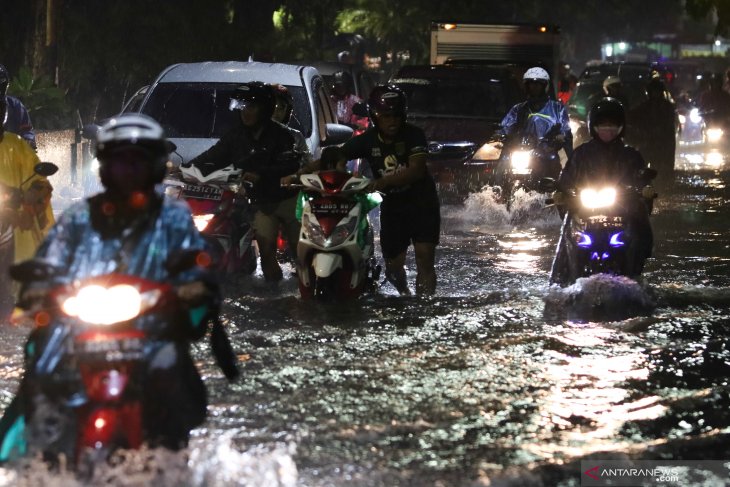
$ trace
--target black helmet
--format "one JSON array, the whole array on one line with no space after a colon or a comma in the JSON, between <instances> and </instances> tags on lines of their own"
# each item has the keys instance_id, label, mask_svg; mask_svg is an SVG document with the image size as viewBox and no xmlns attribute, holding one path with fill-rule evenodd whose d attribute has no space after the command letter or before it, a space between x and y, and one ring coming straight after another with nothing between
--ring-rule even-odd
<instances>
[{"instance_id":1,"label":"black helmet","mask_svg":"<svg viewBox=\"0 0 730 487\"><path fill-rule=\"evenodd\" d=\"M390 84L388 85L378 85L372 91L368 99L368 104L369 116L375 125L375 115L382 114L393 114L401 117L405 119L407 108L407 99L405 94L400 88L395 85Z\"/></svg>"},{"instance_id":2,"label":"black helmet","mask_svg":"<svg viewBox=\"0 0 730 487\"><path fill-rule=\"evenodd\" d=\"M294 101L292 96L287 87L281 84L272 84L271 86L275 101L275 106L283 105L286 109L282 123L288 124L292 114L294 105Z\"/></svg>"},{"instance_id":3,"label":"black helmet","mask_svg":"<svg viewBox=\"0 0 730 487\"><path fill-rule=\"evenodd\" d=\"M162 182L166 173L168 156L173 146L166 139L162 128L156 121L145 115L138 113L124 113L106 122L99 130L96 135L96 156L100 163L99 175L105 187L114 186L114 181L109 178L113 177L105 169L105 163L108 157L118 149L129 148L137 148L147 155L147 158L152 166L151 176L153 185Z\"/></svg>"},{"instance_id":4,"label":"black helmet","mask_svg":"<svg viewBox=\"0 0 730 487\"><path fill-rule=\"evenodd\" d=\"M273 114L276 102L271 85L263 82L256 81L243 84L237 87L231 97L229 108L231 110L242 110L247 104L254 104L260 106L262 111L262 121L270 119Z\"/></svg>"},{"instance_id":5,"label":"black helmet","mask_svg":"<svg viewBox=\"0 0 730 487\"><path fill-rule=\"evenodd\" d=\"M10 80L10 77L6 67L0 63L0 96L5 96L7 93Z\"/></svg>"},{"instance_id":6,"label":"black helmet","mask_svg":"<svg viewBox=\"0 0 730 487\"><path fill-rule=\"evenodd\" d=\"M618 99L607 97L594 104L589 113L587 122L589 131L592 137L597 137L595 127L605 122L610 122L614 123L622 128L619 134L619 137L623 135L626 120L624 107Z\"/></svg>"},{"instance_id":7,"label":"black helmet","mask_svg":"<svg viewBox=\"0 0 730 487\"><path fill-rule=\"evenodd\" d=\"M342 85L350 92L352 91L354 84L353 78L352 78L351 74L345 71L337 71L333 76L333 86Z\"/></svg>"}]
</instances>

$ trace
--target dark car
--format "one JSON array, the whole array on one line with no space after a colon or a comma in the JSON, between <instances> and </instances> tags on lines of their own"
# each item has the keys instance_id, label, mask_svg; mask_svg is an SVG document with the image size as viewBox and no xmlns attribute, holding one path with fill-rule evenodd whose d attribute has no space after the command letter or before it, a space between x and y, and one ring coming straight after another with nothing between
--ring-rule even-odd
<instances>
[{"instance_id":1,"label":"dark car","mask_svg":"<svg viewBox=\"0 0 730 487\"><path fill-rule=\"evenodd\" d=\"M490 182L493 171L501 152L489 142L503 117L512 106L524 99L519 83L509 68L490 66L436 66L408 66L401 69L391 81L403 89L408 97L408 120L424 130L427 138L429 151L428 160L429 167L437 182L441 196L459 195L478 190Z\"/></svg>"}]
</instances>

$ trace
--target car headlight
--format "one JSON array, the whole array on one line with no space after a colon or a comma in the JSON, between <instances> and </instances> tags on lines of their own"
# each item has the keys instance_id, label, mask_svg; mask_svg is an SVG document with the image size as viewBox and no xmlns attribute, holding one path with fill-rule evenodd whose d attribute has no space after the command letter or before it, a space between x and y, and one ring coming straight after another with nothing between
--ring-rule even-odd
<instances>
[{"instance_id":1,"label":"car headlight","mask_svg":"<svg viewBox=\"0 0 730 487\"><path fill-rule=\"evenodd\" d=\"M710 142L716 142L720 140L723 136L724 132L721 128L711 128L707 130L707 137Z\"/></svg>"},{"instance_id":2,"label":"car headlight","mask_svg":"<svg viewBox=\"0 0 730 487\"><path fill-rule=\"evenodd\" d=\"M689 114L690 121L693 123L698 124L702 121L702 117L699 112L700 111L696 108L692 108Z\"/></svg>"},{"instance_id":3,"label":"car headlight","mask_svg":"<svg viewBox=\"0 0 730 487\"><path fill-rule=\"evenodd\" d=\"M685 115L681 114L679 114L678 117L680 124L684 125L686 123L686 119Z\"/></svg>"},{"instance_id":4,"label":"car headlight","mask_svg":"<svg viewBox=\"0 0 730 487\"><path fill-rule=\"evenodd\" d=\"M513 151L510 157L511 172L515 174L530 174L531 151Z\"/></svg>"},{"instance_id":5,"label":"car headlight","mask_svg":"<svg viewBox=\"0 0 730 487\"><path fill-rule=\"evenodd\" d=\"M199 215L193 215L193 221L195 225L199 232L203 232L207 227L210 222L214 216L213 214L203 214Z\"/></svg>"},{"instance_id":6,"label":"car headlight","mask_svg":"<svg viewBox=\"0 0 730 487\"><path fill-rule=\"evenodd\" d=\"M160 290L153 290L142 294L132 285L120 284L108 288L98 285L83 286L75 295L62 297L60 301L61 308L66 315L76 317L82 321L96 325L110 325L130 320L137 317L143 311L155 305L161 295Z\"/></svg>"},{"instance_id":7,"label":"car headlight","mask_svg":"<svg viewBox=\"0 0 730 487\"><path fill-rule=\"evenodd\" d=\"M501 155L501 148L497 147L497 142L489 142L482 145L475 153L472 158L473 161L495 161L499 159Z\"/></svg>"},{"instance_id":8,"label":"car headlight","mask_svg":"<svg viewBox=\"0 0 730 487\"><path fill-rule=\"evenodd\" d=\"M596 190L592 188L587 188L580 191L580 199L581 203L585 208L592 209L604 208L612 206L615 202L616 198L616 189L612 187L607 187L600 190Z\"/></svg>"}]
</instances>

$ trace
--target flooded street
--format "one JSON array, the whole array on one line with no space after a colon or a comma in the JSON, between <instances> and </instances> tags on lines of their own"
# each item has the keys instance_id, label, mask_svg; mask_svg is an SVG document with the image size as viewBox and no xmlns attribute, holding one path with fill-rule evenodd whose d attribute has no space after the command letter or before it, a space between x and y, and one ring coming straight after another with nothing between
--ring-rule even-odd
<instances>
[{"instance_id":1,"label":"flooded street","mask_svg":"<svg viewBox=\"0 0 730 487\"><path fill-rule=\"evenodd\" d=\"M116 485L379 486L580 485L580 460L588 458L677 459L729 459L730 455L730 213L729 173L722 158L680 153L674 186L662 188L652 216L656 247L640 284L621 278L594 277L562 290L546 285L559 230L559 220L553 209L541 208L542 197L524 196L509 215L487 191L471 196L463 206L443 206L442 241L437 253L439 284L434 298L400 297L385 283L378 294L343 306L300 301L294 276L289 274L277 293L265 286L260 273L227 286L224 320L242 364L242 378L230 386L213 362L206 340L195 345L195 356L209 390L209 418L205 427L194 431L190 448L181 454L135 454L103 480ZM0 333L0 400L4 407L11 400L21 373L21 346L29 330L5 326ZM31 471L18 466L0 470L0 484L76 485L72 478L42 472L39 463L31 463ZM409 257L411 283L415 279L413 259ZM704 485L726 485L718 478Z\"/></svg>"}]
</instances>

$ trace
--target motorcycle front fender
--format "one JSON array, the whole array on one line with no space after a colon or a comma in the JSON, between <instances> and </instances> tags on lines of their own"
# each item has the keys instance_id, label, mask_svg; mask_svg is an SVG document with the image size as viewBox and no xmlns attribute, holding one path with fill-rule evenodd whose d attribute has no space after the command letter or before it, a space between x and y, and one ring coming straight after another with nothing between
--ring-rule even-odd
<instances>
[{"instance_id":1,"label":"motorcycle front fender","mask_svg":"<svg viewBox=\"0 0 730 487\"><path fill-rule=\"evenodd\" d=\"M323 278L329 277L331 275L338 269L343 267L343 260L341 255L337 253L320 253L315 254L312 263L316 276Z\"/></svg>"}]
</instances>

